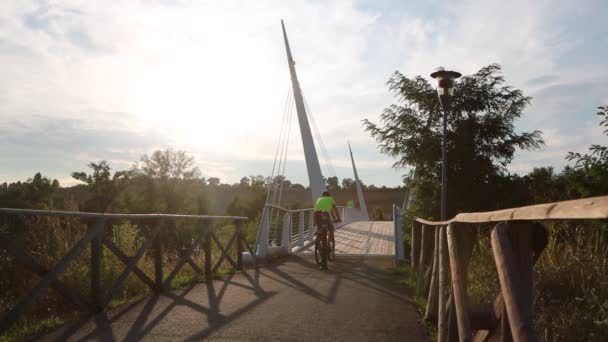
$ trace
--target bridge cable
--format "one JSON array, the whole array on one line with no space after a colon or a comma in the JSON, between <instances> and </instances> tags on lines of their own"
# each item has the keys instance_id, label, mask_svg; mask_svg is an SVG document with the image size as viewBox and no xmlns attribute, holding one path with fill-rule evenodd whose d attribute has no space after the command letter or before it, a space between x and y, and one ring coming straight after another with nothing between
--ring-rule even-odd
<instances>
[{"instance_id":1,"label":"bridge cable","mask_svg":"<svg viewBox=\"0 0 608 342\"><path fill-rule=\"evenodd\" d=\"M287 118L288 111L292 96L292 88L290 83L288 89L287 95L285 101L282 121L281 123L281 127L279 131L279 139L275 153L275 157L271 174L270 178L271 182L268 186L268 189L265 204L269 204L270 196L273 191L274 179L274 175L277 164L277 159L279 154L279 150L281 143L283 137L282 136ZM260 236L259 235L263 229L259 229L257 234L256 241L259 241ZM270 212L268 214L269 220L272 216L273 209L269 208ZM256 254L257 252L257 245L256 247ZM274 203L274 197L273 200Z\"/></svg>"},{"instance_id":2,"label":"bridge cable","mask_svg":"<svg viewBox=\"0 0 608 342\"><path fill-rule=\"evenodd\" d=\"M284 108L283 119L282 117L281 127L279 131L279 139L275 153L275 157L274 159L273 166L271 174L271 182L273 182L274 173L276 168L277 159L282 138L282 134L286 119L287 115L289 101L291 97L292 93L291 87L288 87L288 91L285 102ZM264 203L269 204L270 195L272 187L269 183L269 188L267 193L266 202Z\"/></svg>"},{"instance_id":3,"label":"bridge cable","mask_svg":"<svg viewBox=\"0 0 608 342\"><path fill-rule=\"evenodd\" d=\"M328 171L328 176L336 177L337 176L332 162L326 147L320 133L320 131L316 123L316 121L312 112L304 95L304 102L308 115L310 118L313 126L313 130L316 138L319 143L319 147L325 161L326 167Z\"/></svg>"},{"instance_id":4,"label":"bridge cable","mask_svg":"<svg viewBox=\"0 0 608 342\"><path fill-rule=\"evenodd\" d=\"M293 101L288 114L287 123L285 127L286 133L286 137L283 141L282 154L280 159L279 168L277 172L277 177L280 184L277 184L278 190L278 199L276 205L280 207L282 203L283 193L283 186L286 180L285 173L287 161L287 156L290 139L290 135L292 126L292 121L295 110L294 109L295 104ZM279 219L280 214L279 210L276 211L274 232L273 232L275 240L277 239L277 234L278 228L281 222Z\"/></svg>"},{"instance_id":5,"label":"bridge cable","mask_svg":"<svg viewBox=\"0 0 608 342\"><path fill-rule=\"evenodd\" d=\"M286 122L282 134L283 138L280 143L281 147L278 160L277 176L273 180L274 193L273 196L273 205L280 206L282 199L282 188L285 178L284 173L285 175L286 156L292 117L294 110L293 106L294 102L290 102L289 108L287 112ZM276 233L279 221L280 211L278 210L274 210L277 215L271 215L271 226L274 222L273 239L276 239Z\"/></svg>"},{"instance_id":6,"label":"bridge cable","mask_svg":"<svg viewBox=\"0 0 608 342\"><path fill-rule=\"evenodd\" d=\"M335 170L332 163L326 148L323 140L320 134L320 130L319 130L311 110L310 109L305 98L304 102L312 122L316 137L319 142L320 149L322 153L326 163L326 167L328 168L329 176L336 176Z\"/></svg>"}]
</instances>

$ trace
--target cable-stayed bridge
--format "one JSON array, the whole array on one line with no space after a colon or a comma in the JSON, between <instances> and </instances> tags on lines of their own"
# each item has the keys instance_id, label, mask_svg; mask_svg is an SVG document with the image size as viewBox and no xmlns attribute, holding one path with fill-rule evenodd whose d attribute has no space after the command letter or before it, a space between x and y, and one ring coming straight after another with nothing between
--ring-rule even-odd
<instances>
[{"instance_id":1,"label":"cable-stayed bridge","mask_svg":"<svg viewBox=\"0 0 608 342\"><path fill-rule=\"evenodd\" d=\"M294 105L304 152L311 196L311 203L314 203L325 189L325 178L322 172L316 148L318 145L326 166L326 174L330 177L336 177L333 165L311 111L302 93L284 23L281 23L291 81L291 87L288 93L271 175L273 183L269 188L266 203L262 216L255 245L256 258L264 259L270 256L288 255L294 253L310 253L312 244L315 239L315 226L313 220L313 208L286 209L283 205L283 186L289 141L291 134L291 122L294 112ZM393 257L396 262L404 258L402 244L394 242L402 240L400 224L393 222L371 222L350 143L348 144L357 194L357 206L339 206L343 223L337 227L335 236L336 242L336 254L341 255L371 255ZM246 254L246 260L253 260L252 254ZM398 211L393 217L400 217Z\"/></svg>"},{"instance_id":2,"label":"cable-stayed bridge","mask_svg":"<svg viewBox=\"0 0 608 342\"><path fill-rule=\"evenodd\" d=\"M357 206L338 206L344 222L335 229L336 255L328 271L319 271L311 256L315 233L312 208L288 209L283 204L283 190L292 117L296 114L304 150L312 204L325 188L313 132L325 163L327 177L335 176L335 171L299 84L285 28L282 24L292 87L287 97L270 185L254 243L246 238L245 217L224 216L147 214L111 214L0 208L0 252L32 277L19 296L9 303L0 302L0 334L11 330L50 291L83 315L54 330L32 338L52 341L113 340L316 341L414 341L430 339L420 322L420 314L394 271L405 259L400 207L393 205L392 222L370 221L352 150L349 146L357 196ZM427 299L423 320L436 325L438 341L536 340L532 311L533 295L533 268L548 242L549 234L542 223L549 220L608 220L608 196L479 213L462 213L449 220L438 222L415 218L410 235L409 265L416 276L416 294ZM494 301L481 311L469 308L467 294L469 263L474 245L482 229L491 230L491 248L500 286ZM64 230L66 239L75 241L55 263L42 260L19 242L8 240L3 233L27 225L46 230L52 222L61 222L51 228ZM151 295L123 305L111 305L130 281L141 282ZM170 252L165 247L165 239L176 232L177 222L184 223L193 237L188 244ZM138 237L128 254L113 233L119 228L132 230ZM199 281L175 290L174 283L188 267ZM77 273L89 285L79 292L62 276L67 272ZM118 273L105 272L108 262L124 268ZM3 274L2 284L11 279L12 274Z\"/></svg>"}]
</instances>

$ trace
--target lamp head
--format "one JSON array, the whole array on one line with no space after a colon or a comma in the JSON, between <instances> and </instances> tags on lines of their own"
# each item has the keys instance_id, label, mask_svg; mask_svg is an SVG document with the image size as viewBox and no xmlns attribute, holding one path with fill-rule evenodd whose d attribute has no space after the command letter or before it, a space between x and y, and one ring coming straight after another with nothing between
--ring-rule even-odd
<instances>
[{"instance_id":1,"label":"lamp head","mask_svg":"<svg viewBox=\"0 0 608 342\"><path fill-rule=\"evenodd\" d=\"M441 67L438 70L432 73L430 77L437 79L437 90L440 97L445 95L452 96L454 88L455 83L455 79L461 77L461 73L453 71L448 71Z\"/></svg>"}]
</instances>

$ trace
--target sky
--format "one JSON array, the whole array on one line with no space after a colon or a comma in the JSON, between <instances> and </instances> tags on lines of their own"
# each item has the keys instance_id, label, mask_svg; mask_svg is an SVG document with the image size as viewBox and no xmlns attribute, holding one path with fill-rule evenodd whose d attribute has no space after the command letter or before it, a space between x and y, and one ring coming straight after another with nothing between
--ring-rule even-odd
<instances>
[{"instance_id":1,"label":"sky","mask_svg":"<svg viewBox=\"0 0 608 342\"><path fill-rule=\"evenodd\" d=\"M182 149L193 155L204 177L218 177L223 183L234 183L247 175L271 174L290 82L280 23L284 18L301 86L338 178L353 177L346 140L350 140L359 174L364 184L399 186L405 170L392 168L394 160L380 153L375 140L363 130L361 119L376 121L384 108L397 102L385 84L396 69L407 76L427 76L440 65L468 75L491 63L500 63L507 82L534 99L516 125L516 131L541 130L547 146L541 151L517 152L509 171L524 174L536 166L553 166L559 170L568 163L564 158L568 151L584 152L590 144L608 144L600 129L596 107L608 103L608 26L606 1L290 1L37 1L5 0L0 2L0 182L30 179L36 171L59 180L62 185L72 185L71 171L86 171L90 161L107 160L115 170L130 168L141 156L163 148ZM308 184L301 140L294 118L288 147L285 176L296 183ZM330 173L319 153L325 176Z\"/></svg>"}]
</instances>

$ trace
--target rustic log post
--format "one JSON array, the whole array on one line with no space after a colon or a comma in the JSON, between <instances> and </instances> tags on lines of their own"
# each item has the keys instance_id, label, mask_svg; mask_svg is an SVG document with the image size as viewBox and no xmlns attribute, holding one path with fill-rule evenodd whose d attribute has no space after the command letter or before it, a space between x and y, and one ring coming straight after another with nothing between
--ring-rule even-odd
<instances>
[{"instance_id":1,"label":"rustic log post","mask_svg":"<svg viewBox=\"0 0 608 342\"><path fill-rule=\"evenodd\" d=\"M533 227L530 222L522 221L513 221L508 224L508 231L511 243L516 260L516 264L519 271L520 285L523 304L525 306L525 310L529 315L528 319L531 323L533 321L532 312L533 290L533 243L532 241Z\"/></svg>"},{"instance_id":2,"label":"rustic log post","mask_svg":"<svg viewBox=\"0 0 608 342\"><path fill-rule=\"evenodd\" d=\"M418 272L419 263L420 259L421 235L421 224L415 221L414 221L412 225L411 244L411 263L414 273Z\"/></svg>"},{"instance_id":3,"label":"rustic log post","mask_svg":"<svg viewBox=\"0 0 608 342\"><path fill-rule=\"evenodd\" d=\"M153 244L154 261L155 279L156 288L157 292L163 292L163 250L162 237L163 235L161 230L154 239ZM160 221L154 221L153 224L155 225L160 224Z\"/></svg>"},{"instance_id":4,"label":"rustic log post","mask_svg":"<svg viewBox=\"0 0 608 342\"><path fill-rule=\"evenodd\" d=\"M237 232L237 238L236 236L237 242L237 270L242 270L242 266L243 264L242 260L243 246L243 221L241 220L237 220L235 225Z\"/></svg>"},{"instance_id":5,"label":"rustic log post","mask_svg":"<svg viewBox=\"0 0 608 342\"><path fill-rule=\"evenodd\" d=\"M458 342L459 340L458 327L456 315L455 304L452 287L450 283L450 294L448 298L447 323L447 340L450 342ZM446 239L447 241L447 236Z\"/></svg>"},{"instance_id":6,"label":"rustic log post","mask_svg":"<svg viewBox=\"0 0 608 342\"><path fill-rule=\"evenodd\" d=\"M446 236L446 226L441 226L439 232L439 249L438 253L439 257L438 294L437 330L438 336L438 342L443 342L447 341L447 318L446 314L447 294L450 285L448 275L448 254Z\"/></svg>"},{"instance_id":7,"label":"rustic log post","mask_svg":"<svg viewBox=\"0 0 608 342\"><path fill-rule=\"evenodd\" d=\"M431 226L422 225L421 230L421 241L420 256L418 273L417 284L417 296L425 297L428 293L425 284L426 286L427 269L430 261L432 244L433 242L433 231Z\"/></svg>"},{"instance_id":8,"label":"rustic log post","mask_svg":"<svg viewBox=\"0 0 608 342\"><path fill-rule=\"evenodd\" d=\"M513 337L511 332L509 320L508 315L506 308L506 307L503 302L502 312L500 320L500 341L503 342L508 342L513 341Z\"/></svg>"},{"instance_id":9,"label":"rustic log post","mask_svg":"<svg viewBox=\"0 0 608 342\"><path fill-rule=\"evenodd\" d=\"M467 264L473 247L471 231L468 227L462 225L450 224L447 229L447 236L448 248L450 259L450 265L452 281L452 291L454 303L453 309L455 310L458 326L459 341L471 341L472 338L468 313L466 302L467 274Z\"/></svg>"},{"instance_id":10,"label":"rustic log post","mask_svg":"<svg viewBox=\"0 0 608 342\"><path fill-rule=\"evenodd\" d=\"M98 235L91 240L91 308L93 312L98 312L102 309L100 305L101 287L101 272L103 251L103 247L102 243L105 231L103 228ZM104 219L96 219L93 224L105 226Z\"/></svg>"},{"instance_id":11,"label":"rustic log post","mask_svg":"<svg viewBox=\"0 0 608 342\"><path fill-rule=\"evenodd\" d=\"M432 270L430 280L429 292L428 293L426 310L425 311L424 320L432 322L437 322L438 299L439 265L439 236L440 228L441 227L437 226L433 228L435 232L434 243Z\"/></svg>"},{"instance_id":12,"label":"rustic log post","mask_svg":"<svg viewBox=\"0 0 608 342\"><path fill-rule=\"evenodd\" d=\"M532 230L530 225L514 224L507 225L503 223L496 225L491 234L491 242L502 293L509 322L510 331L515 341L536 341L533 329L531 306L532 288ZM514 243L510 241L509 235L511 235Z\"/></svg>"}]
</instances>

